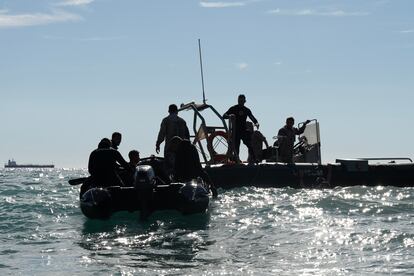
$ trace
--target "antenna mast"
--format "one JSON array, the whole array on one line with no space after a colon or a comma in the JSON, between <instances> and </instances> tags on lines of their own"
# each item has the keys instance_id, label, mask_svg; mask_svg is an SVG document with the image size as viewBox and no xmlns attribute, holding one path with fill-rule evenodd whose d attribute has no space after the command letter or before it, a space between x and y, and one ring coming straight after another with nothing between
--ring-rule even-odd
<instances>
[{"instance_id":1,"label":"antenna mast","mask_svg":"<svg viewBox=\"0 0 414 276\"><path fill-rule=\"evenodd\" d=\"M201 44L200 39L198 39L199 52L200 66L201 78L202 84L203 100L204 105L206 103L205 94L204 83L203 68L202 61Z\"/></svg>"}]
</instances>

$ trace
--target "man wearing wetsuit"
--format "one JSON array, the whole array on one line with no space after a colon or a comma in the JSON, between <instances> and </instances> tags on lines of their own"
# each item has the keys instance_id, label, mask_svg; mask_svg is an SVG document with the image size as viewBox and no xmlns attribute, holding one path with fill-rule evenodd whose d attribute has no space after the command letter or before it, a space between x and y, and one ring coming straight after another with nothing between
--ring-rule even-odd
<instances>
[{"instance_id":1,"label":"man wearing wetsuit","mask_svg":"<svg viewBox=\"0 0 414 276\"><path fill-rule=\"evenodd\" d=\"M111 142L108 138L103 138L100 142L97 149L94 150L90 155L88 165L88 170L91 175L92 180L95 185L100 187L117 186L124 186L124 185L117 172L117 162L124 168L128 170L132 170L131 166L127 163L119 152L111 147Z\"/></svg>"},{"instance_id":2,"label":"man wearing wetsuit","mask_svg":"<svg viewBox=\"0 0 414 276\"><path fill-rule=\"evenodd\" d=\"M310 119L304 122L303 126L299 128L293 127L295 122L293 117L288 117L286 120L286 125L278 131L279 154L279 158L281 162L288 163L294 163L293 158L294 150L295 136L303 133L305 129L307 124L310 123Z\"/></svg>"},{"instance_id":3,"label":"man wearing wetsuit","mask_svg":"<svg viewBox=\"0 0 414 276\"><path fill-rule=\"evenodd\" d=\"M174 161L174 155L170 148L170 142L173 137L177 136L183 139L189 139L189 131L187 126L185 120L178 116L178 109L175 104L171 104L168 109L169 115L162 120L156 143L156 152L159 153L160 151L160 146L163 141L165 141L164 154L166 165L167 170L172 168Z\"/></svg>"},{"instance_id":4,"label":"man wearing wetsuit","mask_svg":"<svg viewBox=\"0 0 414 276\"><path fill-rule=\"evenodd\" d=\"M239 154L241 139L248 148L250 155L253 155L250 144L251 140L251 133L247 132L246 121L248 116L258 129L259 125L257 119L253 115L250 109L245 106L246 99L245 95L242 94L238 96L238 104L233 106L225 113L224 112L223 118L228 119L231 115L234 116L234 126L233 130L234 142L235 143L234 147L238 156Z\"/></svg>"},{"instance_id":5,"label":"man wearing wetsuit","mask_svg":"<svg viewBox=\"0 0 414 276\"><path fill-rule=\"evenodd\" d=\"M258 130L254 131L253 125L251 122L247 122L247 128L249 133L251 133L251 149L253 153L253 155L249 155L248 163L260 163L263 159L263 143L265 144L267 149L269 147L268 143L264 135Z\"/></svg>"},{"instance_id":6,"label":"man wearing wetsuit","mask_svg":"<svg viewBox=\"0 0 414 276\"><path fill-rule=\"evenodd\" d=\"M116 150L118 150L118 148L122 140L122 136L121 133L117 132L115 132L112 134L111 143L111 147Z\"/></svg>"},{"instance_id":7,"label":"man wearing wetsuit","mask_svg":"<svg viewBox=\"0 0 414 276\"><path fill-rule=\"evenodd\" d=\"M135 178L135 176L134 178L136 168L140 160L140 155L138 151L136 150L131 150L128 155L130 168L123 168L119 171L118 169L119 175L125 186L130 187L134 186Z\"/></svg>"},{"instance_id":8,"label":"man wearing wetsuit","mask_svg":"<svg viewBox=\"0 0 414 276\"><path fill-rule=\"evenodd\" d=\"M174 180L178 182L187 182L197 178L201 177L205 183L209 185L211 190L214 197L217 197L217 190L213 184L208 174L204 170L201 165L198 152L195 146L188 140L184 140L178 137L173 137L171 142L172 149L175 153L174 172Z\"/></svg>"}]
</instances>

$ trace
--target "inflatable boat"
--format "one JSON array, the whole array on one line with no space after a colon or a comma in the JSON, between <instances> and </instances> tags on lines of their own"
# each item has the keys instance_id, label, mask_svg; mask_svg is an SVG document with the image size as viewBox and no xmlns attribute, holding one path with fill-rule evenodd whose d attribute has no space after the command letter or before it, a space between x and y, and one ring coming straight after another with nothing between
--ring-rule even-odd
<instances>
[{"instance_id":1,"label":"inflatable boat","mask_svg":"<svg viewBox=\"0 0 414 276\"><path fill-rule=\"evenodd\" d=\"M142 165L137 167L134 186L130 187L110 186L112 187L99 187L95 184L91 184L90 181L85 181L82 185L80 195L80 207L83 214L87 217L93 219L108 219L113 213L121 211L127 211L132 212L137 211L141 211L141 218L145 218L154 211L171 209L176 210L184 214L204 213L208 208L209 204L209 194L204 184L200 180L187 183L173 183L166 185L160 185L157 181L152 167L147 165Z\"/></svg>"}]
</instances>

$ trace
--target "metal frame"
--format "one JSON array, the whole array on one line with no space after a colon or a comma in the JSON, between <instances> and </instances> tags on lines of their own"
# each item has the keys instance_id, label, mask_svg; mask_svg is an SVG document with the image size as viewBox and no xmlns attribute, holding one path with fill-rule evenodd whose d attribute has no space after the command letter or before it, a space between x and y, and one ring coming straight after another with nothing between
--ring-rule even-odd
<instances>
[{"instance_id":1,"label":"metal frame","mask_svg":"<svg viewBox=\"0 0 414 276\"><path fill-rule=\"evenodd\" d=\"M191 110L194 112L193 123L193 129L194 135L189 135L195 139L198 133L197 124L197 119L201 119L201 126L206 134L210 134L217 129L225 130L226 133L229 133L229 129L224 119L218 111L214 107L210 105L205 103L201 104L196 104L195 102L191 102L186 104L182 104L178 110L178 112ZM206 125L206 122L201 112L207 109L211 109L216 116L221 120L223 126L210 126ZM209 160L207 160L206 153L200 140L197 143L199 147L202 156L205 164L208 164Z\"/></svg>"},{"instance_id":2,"label":"metal frame","mask_svg":"<svg viewBox=\"0 0 414 276\"><path fill-rule=\"evenodd\" d=\"M317 120L318 119L313 119L309 121L311 122L315 122L316 124L316 130L318 149L318 165L320 165L322 164L321 155L321 142L320 135L319 124ZM305 123L303 122L302 122L298 124L298 128L299 128ZM303 134L299 135L302 136L302 135Z\"/></svg>"}]
</instances>

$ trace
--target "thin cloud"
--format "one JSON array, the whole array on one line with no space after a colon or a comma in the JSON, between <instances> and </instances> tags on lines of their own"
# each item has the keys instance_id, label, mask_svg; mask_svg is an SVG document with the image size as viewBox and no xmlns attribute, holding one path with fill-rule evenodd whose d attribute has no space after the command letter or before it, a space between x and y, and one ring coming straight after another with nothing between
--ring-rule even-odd
<instances>
[{"instance_id":1,"label":"thin cloud","mask_svg":"<svg viewBox=\"0 0 414 276\"><path fill-rule=\"evenodd\" d=\"M370 14L367 12L348 12L341 10L324 11L318 10L309 9L295 10L274 9L267 12L270 13L268 14L287 16L318 16L335 17L339 17L360 16L366 16Z\"/></svg>"},{"instance_id":2,"label":"thin cloud","mask_svg":"<svg viewBox=\"0 0 414 276\"><path fill-rule=\"evenodd\" d=\"M114 36L112 37L93 37L85 38L81 38L78 40L85 41L107 41L120 40L128 38L125 36Z\"/></svg>"},{"instance_id":3,"label":"thin cloud","mask_svg":"<svg viewBox=\"0 0 414 276\"><path fill-rule=\"evenodd\" d=\"M202 1L201 3L200 1L200 6L204 8L222 8L237 7L241 7L246 5L246 3L244 2L208 2Z\"/></svg>"},{"instance_id":4,"label":"thin cloud","mask_svg":"<svg viewBox=\"0 0 414 276\"><path fill-rule=\"evenodd\" d=\"M95 1L96 0L67 0L56 4L56 6L84 6L89 4Z\"/></svg>"},{"instance_id":5,"label":"thin cloud","mask_svg":"<svg viewBox=\"0 0 414 276\"><path fill-rule=\"evenodd\" d=\"M244 62L240 62L242 63L237 63L236 66L240 71L243 71L247 69L248 68L248 64Z\"/></svg>"},{"instance_id":6,"label":"thin cloud","mask_svg":"<svg viewBox=\"0 0 414 276\"><path fill-rule=\"evenodd\" d=\"M41 25L45 25L53 23L66 22L83 20L81 19L83 18L78 15L62 11L54 11L51 13L43 13L21 14L9 14L3 10L0 14L0 28L4 28L23 27Z\"/></svg>"},{"instance_id":7,"label":"thin cloud","mask_svg":"<svg viewBox=\"0 0 414 276\"><path fill-rule=\"evenodd\" d=\"M80 41L110 41L126 39L128 37L126 36L118 36L100 37L90 37L78 38L59 36L54 36L47 35L43 36L44 39L53 40L61 40Z\"/></svg>"},{"instance_id":8,"label":"thin cloud","mask_svg":"<svg viewBox=\"0 0 414 276\"><path fill-rule=\"evenodd\" d=\"M398 32L400 33L404 33L402 34L409 33L414 33L414 29L410 29L408 30L402 30Z\"/></svg>"}]
</instances>

